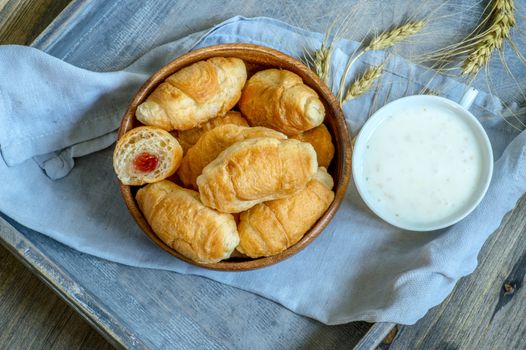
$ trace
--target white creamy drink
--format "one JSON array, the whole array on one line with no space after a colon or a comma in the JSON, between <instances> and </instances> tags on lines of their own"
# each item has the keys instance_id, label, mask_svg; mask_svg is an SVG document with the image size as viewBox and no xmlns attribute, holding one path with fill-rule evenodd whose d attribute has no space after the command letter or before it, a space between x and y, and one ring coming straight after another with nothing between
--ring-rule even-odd
<instances>
[{"instance_id":1,"label":"white creamy drink","mask_svg":"<svg viewBox=\"0 0 526 350\"><path fill-rule=\"evenodd\" d=\"M384 120L374 131L366 143L363 167L366 191L385 217L412 226L446 220L465 208L474 197L481 180L482 149L470 125L452 109L418 105L407 107Z\"/></svg>"}]
</instances>

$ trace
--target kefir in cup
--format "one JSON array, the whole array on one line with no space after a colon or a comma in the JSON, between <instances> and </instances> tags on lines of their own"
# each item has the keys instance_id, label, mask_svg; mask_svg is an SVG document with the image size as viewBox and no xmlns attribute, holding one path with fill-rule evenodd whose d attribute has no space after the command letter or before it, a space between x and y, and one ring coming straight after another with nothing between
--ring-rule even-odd
<instances>
[{"instance_id":1,"label":"kefir in cup","mask_svg":"<svg viewBox=\"0 0 526 350\"><path fill-rule=\"evenodd\" d=\"M353 152L353 177L359 193L369 208L386 221L401 228L417 231L429 231L449 226L459 221L471 212L480 202L488 188L492 173L493 160L490 142L484 130L476 118L464 107L450 100L441 97L424 95L415 95L396 100L384 106L371 116L358 135Z\"/></svg>"}]
</instances>

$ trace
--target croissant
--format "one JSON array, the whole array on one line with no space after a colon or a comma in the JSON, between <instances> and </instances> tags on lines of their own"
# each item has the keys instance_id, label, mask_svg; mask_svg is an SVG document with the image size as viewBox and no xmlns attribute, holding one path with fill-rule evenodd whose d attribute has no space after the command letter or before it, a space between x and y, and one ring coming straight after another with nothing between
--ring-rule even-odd
<instances>
[{"instance_id":1,"label":"croissant","mask_svg":"<svg viewBox=\"0 0 526 350\"><path fill-rule=\"evenodd\" d=\"M206 207L201 203L197 192L180 187L170 181L165 180L149 185L142 188L137 192L136 199L145 218L159 238L166 244L188 258L200 263L214 263L229 257L239 242L239 238L235 221L232 215L221 213Z\"/></svg>"},{"instance_id":2,"label":"croissant","mask_svg":"<svg viewBox=\"0 0 526 350\"><path fill-rule=\"evenodd\" d=\"M240 237L240 243L236 250L252 258L275 255L296 244L323 214L332 202L334 198L332 178L324 168L320 167L316 175L307 185L305 189L291 196L258 204L240 215L238 230Z\"/></svg>"},{"instance_id":3,"label":"croissant","mask_svg":"<svg viewBox=\"0 0 526 350\"><path fill-rule=\"evenodd\" d=\"M255 205L262 202L289 196L304 188L317 171L316 153L311 145L297 140L281 140L266 137L250 139L236 143L226 149L213 161L204 168L201 175L197 179L197 183L201 200L205 205L222 212L237 213L246 210Z\"/></svg>"},{"instance_id":4,"label":"croissant","mask_svg":"<svg viewBox=\"0 0 526 350\"><path fill-rule=\"evenodd\" d=\"M217 127L203 134L196 144L189 149L184 157L178 172L179 177L185 186L197 189L196 179L202 172L206 165L213 161L221 152L233 144L237 142L252 138L261 137L270 137L278 139L287 139L286 135L274 130L262 127L247 127L229 124Z\"/></svg>"},{"instance_id":5,"label":"croissant","mask_svg":"<svg viewBox=\"0 0 526 350\"><path fill-rule=\"evenodd\" d=\"M166 130L187 130L195 127L219 115L223 115L237 103L241 95L241 91L246 81L246 67L242 59L234 58L213 57L205 61L199 61L172 74L151 93L146 100L137 107L136 114L137 119L144 124L157 126Z\"/></svg>"},{"instance_id":6,"label":"croissant","mask_svg":"<svg viewBox=\"0 0 526 350\"><path fill-rule=\"evenodd\" d=\"M317 154L318 166L328 168L334 156L335 149L332 140L331 135L325 125L321 123L321 125L312 129L297 135L290 137L301 141L310 143L314 148Z\"/></svg>"},{"instance_id":7,"label":"croissant","mask_svg":"<svg viewBox=\"0 0 526 350\"><path fill-rule=\"evenodd\" d=\"M302 79L296 74L286 70L268 69L256 73L247 82L239 102L240 110L252 126L265 126L279 131L289 135L294 135L313 128L321 124L325 116L325 108L315 91L303 83Z\"/></svg>"},{"instance_id":8,"label":"croissant","mask_svg":"<svg viewBox=\"0 0 526 350\"><path fill-rule=\"evenodd\" d=\"M113 163L114 169L120 181L126 185L141 185L147 183L152 183L166 178L175 173L181 162L183 157L183 151L177 140L168 132L157 127L143 126L132 129L121 137L118 141L115 148L113 156Z\"/></svg>"},{"instance_id":9,"label":"croissant","mask_svg":"<svg viewBox=\"0 0 526 350\"><path fill-rule=\"evenodd\" d=\"M198 127L193 128L189 130L181 131L177 131L173 132L178 140L183 149L183 152L186 153L189 148L195 144L196 144L200 137L206 132L221 125L232 124L243 126L248 126L248 123L245 118L242 117L241 113L234 111L229 111L223 116L217 117L212 119Z\"/></svg>"}]
</instances>

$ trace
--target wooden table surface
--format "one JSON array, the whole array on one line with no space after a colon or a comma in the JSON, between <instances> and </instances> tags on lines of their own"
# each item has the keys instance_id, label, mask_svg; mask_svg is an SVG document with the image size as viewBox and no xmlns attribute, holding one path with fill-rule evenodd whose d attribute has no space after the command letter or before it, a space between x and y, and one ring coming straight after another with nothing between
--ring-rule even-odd
<instances>
[{"instance_id":1,"label":"wooden table surface","mask_svg":"<svg viewBox=\"0 0 526 350\"><path fill-rule=\"evenodd\" d=\"M462 279L448 298L414 325L397 327L380 345L380 349L526 349L526 298L524 285L526 270L526 196L522 197L514 211L505 217L500 228L487 241L479 257L479 266L473 274ZM104 349L112 347L56 295L34 276L0 245L0 349L51 349ZM54 19L70 0L0 0L0 44L28 44Z\"/></svg>"}]
</instances>

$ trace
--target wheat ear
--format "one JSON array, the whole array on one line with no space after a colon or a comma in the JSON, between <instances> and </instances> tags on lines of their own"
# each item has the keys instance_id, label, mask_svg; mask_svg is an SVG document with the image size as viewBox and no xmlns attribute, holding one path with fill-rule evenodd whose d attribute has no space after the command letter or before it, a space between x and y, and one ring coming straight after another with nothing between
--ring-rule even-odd
<instances>
[{"instance_id":1,"label":"wheat ear","mask_svg":"<svg viewBox=\"0 0 526 350\"><path fill-rule=\"evenodd\" d=\"M351 83L344 96L343 100L342 105L347 102L355 98L360 96L370 89L376 80L380 77L383 72L384 67L386 63L382 63L382 64L372 67L367 70L357 79Z\"/></svg>"},{"instance_id":2,"label":"wheat ear","mask_svg":"<svg viewBox=\"0 0 526 350\"><path fill-rule=\"evenodd\" d=\"M484 32L480 34L476 44L465 60L462 67L462 75L475 75L480 69L488 64L494 49L501 50L505 40L509 38L512 27L515 25L515 7L514 0L493 0L491 11L488 15L489 17L488 27Z\"/></svg>"},{"instance_id":3,"label":"wheat ear","mask_svg":"<svg viewBox=\"0 0 526 350\"><path fill-rule=\"evenodd\" d=\"M398 43L419 32L424 27L425 23L424 21L418 21L414 22L410 22L400 26L390 31L384 32L372 39L364 50L382 50L390 47Z\"/></svg>"},{"instance_id":4,"label":"wheat ear","mask_svg":"<svg viewBox=\"0 0 526 350\"><path fill-rule=\"evenodd\" d=\"M419 32L425 25L425 21L419 21L409 22L389 31L383 32L372 39L361 51L361 52L354 57L350 57L347 63L340 81L340 85L337 96L339 100L343 103L343 93L345 82L350 71L350 69L354 62L361 56L368 51L373 50L381 50L386 49L398 43Z\"/></svg>"},{"instance_id":5,"label":"wheat ear","mask_svg":"<svg viewBox=\"0 0 526 350\"><path fill-rule=\"evenodd\" d=\"M326 46L323 42L320 49L316 50L314 54L313 63L314 69L317 75L329 86L329 75L330 65L331 49Z\"/></svg>"}]
</instances>

